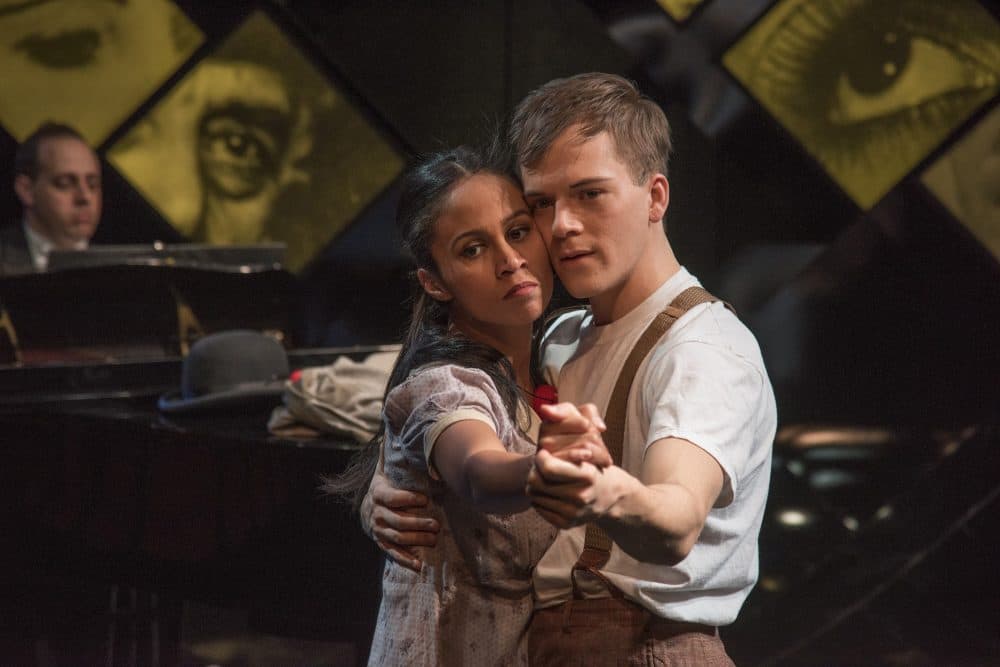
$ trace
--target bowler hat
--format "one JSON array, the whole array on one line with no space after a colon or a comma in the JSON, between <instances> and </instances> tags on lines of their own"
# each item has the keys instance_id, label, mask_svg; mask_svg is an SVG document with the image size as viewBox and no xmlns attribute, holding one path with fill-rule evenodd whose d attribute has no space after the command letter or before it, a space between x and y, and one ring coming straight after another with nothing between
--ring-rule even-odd
<instances>
[{"instance_id":1,"label":"bowler hat","mask_svg":"<svg viewBox=\"0 0 1000 667\"><path fill-rule=\"evenodd\" d=\"M230 330L207 335L194 343L183 362L180 391L169 392L161 396L158 402L159 409L165 413L179 414L232 408L249 404L256 405L266 402L279 403L289 371L287 356L282 344L271 336L252 330Z\"/></svg>"}]
</instances>

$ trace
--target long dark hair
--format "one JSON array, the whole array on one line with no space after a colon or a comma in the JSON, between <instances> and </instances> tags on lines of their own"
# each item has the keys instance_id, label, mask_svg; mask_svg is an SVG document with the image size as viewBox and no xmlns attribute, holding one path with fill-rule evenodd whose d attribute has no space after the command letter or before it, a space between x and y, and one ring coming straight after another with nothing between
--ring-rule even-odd
<instances>
[{"instance_id":1,"label":"long dark hair","mask_svg":"<svg viewBox=\"0 0 1000 667\"><path fill-rule=\"evenodd\" d=\"M434 224L443 211L449 195L463 181L476 174L492 174L518 182L510 168L511 162L504 152L494 147L481 151L463 146L427 156L404 176L396 217L397 228L417 267L438 272L431 253ZM413 370L427 364L446 362L482 370L492 379L513 422L518 424L517 409L522 399L513 368L508 359L496 349L449 329L448 304L437 301L423 291L414 277L415 293L410 323L402 344L400 354L390 374L385 395L407 379ZM358 510L376 469L385 434L384 419L374 438L358 453L342 474L324 478L321 490L349 501ZM532 373L534 383L540 383L536 352L533 347Z\"/></svg>"}]
</instances>

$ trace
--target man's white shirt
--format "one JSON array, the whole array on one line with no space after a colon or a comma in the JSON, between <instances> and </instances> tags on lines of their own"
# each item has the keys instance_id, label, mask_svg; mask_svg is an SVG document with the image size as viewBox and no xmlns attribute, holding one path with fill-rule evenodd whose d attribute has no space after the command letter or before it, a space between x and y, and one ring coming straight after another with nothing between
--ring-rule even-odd
<instances>
[{"instance_id":1,"label":"man's white shirt","mask_svg":"<svg viewBox=\"0 0 1000 667\"><path fill-rule=\"evenodd\" d=\"M622 468L638 478L646 449L656 441L669 437L682 438L702 448L718 462L725 475L724 490L707 519L700 538L688 557L674 567L638 562L616 547L602 573L630 599L664 618L715 625L731 624L758 577L758 536L768 492L772 447L777 421L774 395L755 338L733 313L719 302L695 306L676 322L639 367L628 401ZM615 322L595 327L589 311L573 311L553 322L542 343L542 362L547 378L557 386L560 401L595 404L604 415L619 373L636 341L649 324L681 292L700 283L683 267L640 305ZM573 598L569 573L583 548L585 526L561 531L534 571L536 606L547 607ZM589 597L608 594L596 578L578 577Z\"/></svg>"}]
</instances>

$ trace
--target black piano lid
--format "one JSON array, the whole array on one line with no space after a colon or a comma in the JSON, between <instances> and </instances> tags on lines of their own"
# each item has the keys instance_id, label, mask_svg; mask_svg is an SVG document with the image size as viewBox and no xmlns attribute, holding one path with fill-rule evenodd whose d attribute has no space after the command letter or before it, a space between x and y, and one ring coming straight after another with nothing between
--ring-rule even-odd
<instances>
[{"instance_id":1,"label":"black piano lid","mask_svg":"<svg viewBox=\"0 0 1000 667\"><path fill-rule=\"evenodd\" d=\"M282 269L251 269L244 272L222 271L211 268L161 265L111 265L5 277L0 283L0 300L20 346L20 361L27 364L67 361L105 361L166 356L184 351L184 338L226 329L245 328L274 331L282 335L289 330L294 277Z\"/></svg>"},{"instance_id":2,"label":"black piano lid","mask_svg":"<svg viewBox=\"0 0 1000 667\"><path fill-rule=\"evenodd\" d=\"M271 333L285 345L291 368L329 364L339 355L359 358L386 348L379 345L298 350L291 331L297 278L271 263L278 246L210 247L191 244L183 247L173 262L138 260L134 263L84 266L39 273L2 277L0 286L0 407L138 396L154 396L179 387L182 358L188 345L201 335L230 329L250 329ZM126 248L149 250L149 246L109 246L94 253L79 253L117 262Z\"/></svg>"},{"instance_id":3,"label":"black piano lid","mask_svg":"<svg viewBox=\"0 0 1000 667\"><path fill-rule=\"evenodd\" d=\"M50 272L72 269L128 265L191 267L219 271L247 273L270 269L282 269L287 245L283 243L262 243L224 246L192 243L170 244L156 242L151 244L94 245L85 250L54 250L49 254L48 267Z\"/></svg>"}]
</instances>

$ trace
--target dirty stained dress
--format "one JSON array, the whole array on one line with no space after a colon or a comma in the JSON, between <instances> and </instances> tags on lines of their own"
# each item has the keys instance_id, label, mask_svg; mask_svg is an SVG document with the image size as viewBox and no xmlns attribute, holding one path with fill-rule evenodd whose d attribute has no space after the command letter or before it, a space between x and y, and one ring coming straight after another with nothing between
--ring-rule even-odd
<instances>
[{"instance_id":1,"label":"dirty stained dress","mask_svg":"<svg viewBox=\"0 0 1000 667\"><path fill-rule=\"evenodd\" d=\"M383 595L368 665L448 666L527 665L526 635L532 609L531 572L536 563L554 538L556 530L531 509L514 515L482 514L452 492L429 469L426 453L434 443L424 442L457 414L492 424L508 451L527 454L535 452L535 444L521 433L507 412L492 380L483 371L450 364L420 368L387 395L383 417L386 423L384 462L386 476L394 486L422 492L430 498L429 511L442 525L436 547L417 549L424 564L422 572L416 573L387 560L382 581ZM522 409L519 418L524 428L531 409Z\"/></svg>"}]
</instances>

